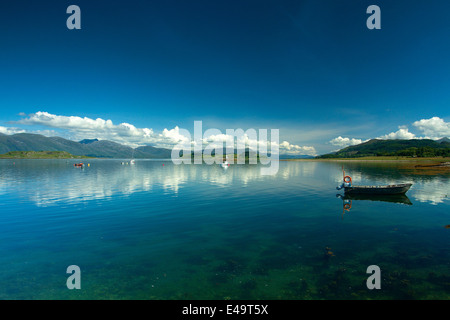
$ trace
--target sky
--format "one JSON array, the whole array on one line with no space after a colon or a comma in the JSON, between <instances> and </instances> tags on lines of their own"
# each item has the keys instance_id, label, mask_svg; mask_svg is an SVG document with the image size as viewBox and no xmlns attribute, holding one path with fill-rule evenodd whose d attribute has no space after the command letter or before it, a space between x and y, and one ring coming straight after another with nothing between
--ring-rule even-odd
<instances>
[{"instance_id":1,"label":"sky","mask_svg":"<svg viewBox=\"0 0 450 320\"><path fill-rule=\"evenodd\" d=\"M450 137L450 2L443 0L423 1L387 0L294 0L160 0L34 1L0 1L0 134L28 132L79 140L90 138L106 139L133 146L150 145L169 147L181 139L180 129L193 130L195 121L202 121L204 129L280 129L280 152L315 155L330 152L374 138L391 139L432 138ZM381 9L381 29L369 30L365 24L370 15L365 10L374 3ZM71 15L65 11L71 4L81 8L81 29L68 30L66 22Z\"/></svg>"}]
</instances>

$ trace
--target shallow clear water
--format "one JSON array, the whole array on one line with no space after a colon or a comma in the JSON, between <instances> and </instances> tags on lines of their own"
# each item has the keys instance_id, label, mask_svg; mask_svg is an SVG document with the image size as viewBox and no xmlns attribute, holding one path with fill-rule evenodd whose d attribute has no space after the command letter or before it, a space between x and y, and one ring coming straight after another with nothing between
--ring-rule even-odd
<instances>
[{"instance_id":1,"label":"shallow clear water","mask_svg":"<svg viewBox=\"0 0 450 320\"><path fill-rule=\"evenodd\" d=\"M354 184L382 184L412 182L413 186L407 194L409 199L397 199L393 202L374 199L352 200L349 211L343 209L345 202L337 196L336 186L342 181L341 162L281 162L277 176L262 176L257 165L232 165L226 171L219 166L197 165L174 165L169 161L136 161L136 165L121 165L121 160L88 160L91 166L80 169L73 166L74 161L58 160L0 160L0 299L450 299L450 230L443 227L450 224L450 175L419 175L399 169L399 164L349 162L345 164L346 172L352 176ZM66 286L68 265L78 265L81 270L81 290L69 290ZM368 290L366 268L377 264L381 269L381 290Z\"/></svg>"}]
</instances>

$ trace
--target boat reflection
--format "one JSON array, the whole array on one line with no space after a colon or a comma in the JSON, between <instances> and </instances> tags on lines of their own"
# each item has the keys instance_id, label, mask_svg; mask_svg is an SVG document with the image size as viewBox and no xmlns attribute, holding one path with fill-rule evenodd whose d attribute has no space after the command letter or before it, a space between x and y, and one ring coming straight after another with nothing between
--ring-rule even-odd
<instances>
[{"instance_id":1,"label":"boat reflection","mask_svg":"<svg viewBox=\"0 0 450 320\"><path fill-rule=\"evenodd\" d=\"M359 201L359 200L388 202L393 203L397 203L407 205L411 205L413 204L410 200L405 194L393 195L381 195L359 194L353 194L355 195L349 194L342 195L340 194L336 194L336 197L340 198L343 202L343 208L342 219L344 214L352 209L353 201Z\"/></svg>"}]
</instances>

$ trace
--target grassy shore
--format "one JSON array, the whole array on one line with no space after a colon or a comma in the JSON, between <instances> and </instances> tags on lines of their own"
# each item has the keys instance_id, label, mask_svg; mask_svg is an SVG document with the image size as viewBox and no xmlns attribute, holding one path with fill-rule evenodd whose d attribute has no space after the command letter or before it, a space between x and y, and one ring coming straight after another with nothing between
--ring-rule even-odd
<instances>
[{"instance_id":1,"label":"grassy shore","mask_svg":"<svg viewBox=\"0 0 450 320\"><path fill-rule=\"evenodd\" d=\"M450 157L428 157L418 158L395 156L367 156L369 157L349 158L337 158L315 159L317 158L309 159L284 159L280 161L315 161L328 162L351 161L356 161L354 162L363 161L380 161L387 162L385 161L391 162L389 161L396 162L400 161L407 162L428 162L441 163L450 162Z\"/></svg>"},{"instance_id":2,"label":"grassy shore","mask_svg":"<svg viewBox=\"0 0 450 320\"><path fill-rule=\"evenodd\" d=\"M67 152L61 151L38 151L40 152L32 151L14 151L4 154L0 155L0 159L80 159L89 158L91 157L73 155Z\"/></svg>"},{"instance_id":3,"label":"grassy shore","mask_svg":"<svg viewBox=\"0 0 450 320\"><path fill-rule=\"evenodd\" d=\"M400 163L398 169L409 174L422 175L450 175L450 158L446 157L433 157L423 158L401 157L393 156L391 157L388 156L384 157L372 157L350 158L341 158L319 159L288 159L283 161L307 161L330 162L357 162Z\"/></svg>"}]
</instances>

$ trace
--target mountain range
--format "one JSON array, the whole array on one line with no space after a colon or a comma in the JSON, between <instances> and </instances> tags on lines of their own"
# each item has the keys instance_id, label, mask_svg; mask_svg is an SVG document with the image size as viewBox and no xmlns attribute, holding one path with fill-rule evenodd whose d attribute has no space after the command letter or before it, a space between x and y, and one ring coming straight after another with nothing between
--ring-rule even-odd
<instances>
[{"instance_id":1,"label":"mountain range","mask_svg":"<svg viewBox=\"0 0 450 320\"><path fill-rule=\"evenodd\" d=\"M78 142L58 137L46 137L38 134L21 133L12 135L0 134L0 155L12 151L64 151L74 155L101 158L125 158L148 159L166 159L171 157L171 150L162 148L158 148L150 146L143 146L134 149L111 141L94 139L86 139Z\"/></svg>"},{"instance_id":2,"label":"mountain range","mask_svg":"<svg viewBox=\"0 0 450 320\"><path fill-rule=\"evenodd\" d=\"M106 140L90 139L85 139L77 142L59 137L47 137L39 134L21 133L12 135L0 134L0 154L3 154L14 151L63 151L78 156L83 156L101 158L116 158L125 159L129 158L142 159L170 159L172 150L163 148L158 148L151 146L142 146L134 149L128 146ZM297 158L312 158L311 156L301 155L296 156L280 155L280 159ZM251 153L247 148L245 151L247 158ZM226 149L224 149L222 154L226 155ZM238 152L235 149L235 154Z\"/></svg>"}]
</instances>

